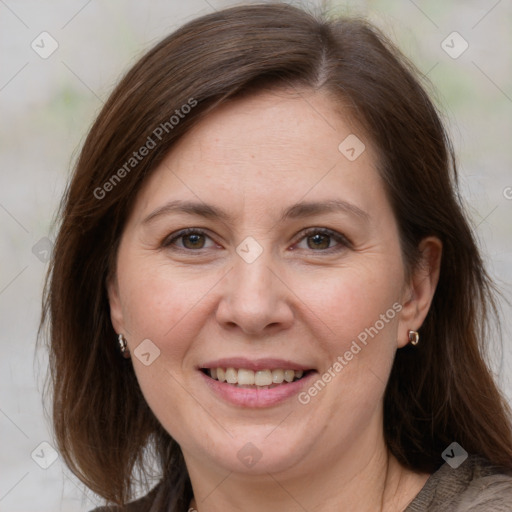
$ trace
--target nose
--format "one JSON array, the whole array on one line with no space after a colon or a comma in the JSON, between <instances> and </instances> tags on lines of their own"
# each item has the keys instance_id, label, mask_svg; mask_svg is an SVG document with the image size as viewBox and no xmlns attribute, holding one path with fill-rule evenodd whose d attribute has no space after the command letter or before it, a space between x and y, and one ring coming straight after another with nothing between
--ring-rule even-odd
<instances>
[{"instance_id":1,"label":"nose","mask_svg":"<svg viewBox=\"0 0 512 512\"><path fill-rule=\"evenodd\" d=\"M248 263L241 258L236 257L234 266L223 280L222 295L216 313L217 322L225 328L232 330L237 328L247 335L258 336L263 336L275 333L288 328L292 325L294 317L292 305L293 295L279 274L278 265L273 265L269 257L264 257L265 252L255 261Z\"/></svg>"}]
</instances>

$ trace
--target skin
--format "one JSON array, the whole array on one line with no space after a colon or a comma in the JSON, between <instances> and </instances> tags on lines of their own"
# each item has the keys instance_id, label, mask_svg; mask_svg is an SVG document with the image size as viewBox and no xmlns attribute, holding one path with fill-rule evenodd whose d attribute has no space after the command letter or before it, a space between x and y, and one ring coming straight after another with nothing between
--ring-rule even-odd
<instances>
[{"instance_id":1,"label":"skin","mask_svg":"<svg viewBox=\"0 0 512 512\"><path fill-rule=\"evenodd\" d=\"M196 497L192 506L201 512L281 510L292 511L402 511L420 490L429 476L404 469L388 451L383 438L383 395L396 350L408 343L408 329L418 330L426 316L438 279L441 244L435 237L421 241L422 265L406 280L397 225L376 167L377 158L369 138L334 107L333 100L324 92L273 91L238 100L219 107L183 138L142 187L124 230L118 254L116 276L108 285L113 327L127 338L136 375L149 406L167 431L181 445ZM281 358L303 363L323 374L362 332L395 304L403 307L321 392L304 406L294 397L269 408L244 408L227 403L210 391L197 367L206 361L224 357ZM351 212L331 212L280 221L280 211L300 201L324 201L343 200L365 212L361 217ZM178 199L206 203L226 210L230 218L221 220L187 213L164 213L145 223L143 219L169 201ZM356 160L350 161L338 151L338 144L354 132L367 147ZM246 263L235 250L248 235L259 243L263 252L253 263ZM160 349L160 356L147 367L132 353L145 338ZM249 441L261 452L261 459L250 468L241 463L236 453ZM181 238L164 247L165 238L185 228L201 228L207 232L206 238ZM306 228L327 228L349 239L347 246L333 238L304 234Z\"/></svg>"}]
</instances>

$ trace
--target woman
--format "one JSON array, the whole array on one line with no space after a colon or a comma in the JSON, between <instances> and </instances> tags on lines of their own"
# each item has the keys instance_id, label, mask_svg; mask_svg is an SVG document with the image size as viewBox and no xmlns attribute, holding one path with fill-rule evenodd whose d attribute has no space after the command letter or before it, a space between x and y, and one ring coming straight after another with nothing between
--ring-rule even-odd
<instances>
[{"instance_id":1,"label":"woman","mask_svg":"<svg viewBox=\"0 0 512 512\"><path fill-rule=\"evenodd\" d=\"M60 451L70 468L88 487L122 510L180 511L341 510L361 511L510 510L512 501L512 431L509 410L481 356L489 315L495 310L492 288L458 197L453 152L437 113L407 60L374 28L357 19L321 20L283 3L230 8L192 21L158 44L129 71L107 102L87 137L63 203L60 229L46 291L43 323L49 324L54 425ZM160 483L144 498L128 505L137 476L146 481L152 466L148 452L158 458Z\"/></svg>"}]
</instances>

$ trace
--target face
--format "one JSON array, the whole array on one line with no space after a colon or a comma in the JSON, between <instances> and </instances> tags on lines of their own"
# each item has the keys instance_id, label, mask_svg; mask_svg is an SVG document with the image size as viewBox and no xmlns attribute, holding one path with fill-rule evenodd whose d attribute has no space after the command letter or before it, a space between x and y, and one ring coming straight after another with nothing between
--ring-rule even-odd
<instances>
[{"instance_id":1,"label":"face","mask_svg":"<svg viewBox=\"0 0 512 512\"><path fill-rule=\"evenodd\" d=\"M382 437L382 399L395 351L407 341L406 329L420 327L412 324L411 289L405 278L397 225L376 168L377 159L370 140L336 110L332 99L323 93L268 92L251 98L238 99L219 108L186 135L147 180L133 207L119 246L116 277L109 286L112 321L117 332L125 334L139 384L153 413L181 447L188 464L241 473L310 471L349 454L355 445L371 450ZM353 132L358 138L341 144Z\"/></svg>"}]
</instances>

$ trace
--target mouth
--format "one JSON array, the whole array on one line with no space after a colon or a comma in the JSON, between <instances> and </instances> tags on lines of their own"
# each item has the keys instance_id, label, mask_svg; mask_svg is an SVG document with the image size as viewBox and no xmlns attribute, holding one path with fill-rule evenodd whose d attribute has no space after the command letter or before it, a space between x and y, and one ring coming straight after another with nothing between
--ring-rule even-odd
<instances>
[{"instance_id":1,"label":"mouth","mask_svg":"<svg viewBox=\"0 0 512 512\"><path fill-rule=\"evenodd\" d=\"M309 366L295 361L276 358L267 358L249 359L242 356L236 357L224 358L201 363L197 368L199 374L208 391L217 399L236 407L247 408L269 408L283 404L297 395L317 378L318 371Z\"/></svg>"},{"instance_id":2,"label":"mouth","mask_svg":"<svg viewBox=\"0 0 512 512\"><path fill-rule=\"evenodd\" d=\"M282 387L305 378L316 370L290 369L279 368L254 370L246 368L222 367L214 367L212 368L200 368L200 371L212 380L227 384L237 388L252 389L272 389L278 387Z\"/></svg>"}]
</instances>

